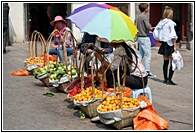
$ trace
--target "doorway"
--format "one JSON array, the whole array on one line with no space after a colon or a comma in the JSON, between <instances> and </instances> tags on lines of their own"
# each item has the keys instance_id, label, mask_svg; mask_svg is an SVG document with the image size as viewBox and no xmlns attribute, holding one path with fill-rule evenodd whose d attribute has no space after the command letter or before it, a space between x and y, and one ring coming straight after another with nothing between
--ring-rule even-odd
<instances>
[{"instance_id":1,"label":"doorway","mask_svg":"<svg viewBox=\"0 0 196 133\"><path fill-rule=\"evenodd\" d=\"M187 26L188 16L187 18L188 14L188 4L186 3L151 3L150 6L150 24L151 22L152 26L156 26L162 17L162 16L165 6L169 6L172 7L174 12L173 21L176 22L177 26L175 26L175 28L178 38L177 42L178 42L184 39L187 35ZM159 9L159 11L156 10Z\"/></svg>"},{"instance_id":2,"label":"doorway","mask_svg":"<svg viewBox=\"0 0 196 133\"><path fill-rule=\"evenodd\" d=\"M32 33L36 30L42 34L46 40L49 36L51 32L52 32L54 27L53 28L50 24L51 21L53 21L55 16L59 15L63 17L65 19L67 16L67 3L28 3L27 6L28 11L27 9L28 14L27 16L28 30L27 35L30 39ZM50 19L47 13L48 10L51 5L52 9L52 12L50 16Z\"/></svg>"}]
</instances>

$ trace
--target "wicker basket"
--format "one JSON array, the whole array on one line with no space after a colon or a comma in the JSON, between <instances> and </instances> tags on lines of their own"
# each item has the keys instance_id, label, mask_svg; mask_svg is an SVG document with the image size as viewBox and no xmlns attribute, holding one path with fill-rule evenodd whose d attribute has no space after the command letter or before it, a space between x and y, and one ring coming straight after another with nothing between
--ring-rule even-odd
<instances>
[{"instance_id":1,"label":"wicker basket","mask_svg":"<svg viewBox=\"0 0 196 133\"><path fill-rule=\"evenodd\" d=\"M117 129L121 129L128 126L133 126L133 119L138 115L141 110L139 107L138 109L130 113L129 111L123 110L123 119L120 121L116 122L112 124L110 125L114 127Z\"/></svg>"},{"instance_id":2,"label":"wicker basket","mask_svg":"<svg viewBox=\"0 0 196 133\"><path fill-rule=\"evenodd\" d=\"M49 77L44 77L46 78L38 79L48 87L52 86L51 85L49 81Z\"/></svg>"},{"instance_id":3,"label":"wicker basket","mask_svg":"<svg viewBox=\"0 0 196 133\"><path fill-rule=\"evenodd\" d=\"M119 121L113 122L115 123L110 124L111 126L116 128L117 129L121 129L128 126L133 126L133 120L138 114L141 110L141 108L139 108L133 111L131 111L125 110L121 111L121 109L119 110L109 112L103 113L99 113L99 111L97 111L98 113L98 115L101 121L108 120L112 120L114 116L115 117L118 117L122 119ZM118 115L117 116L113 113L116 112L118 112Z\"/></svg>"},{"instance_id":4,"label":"wicker basket","mask_svg":"<svg viewBox=\"0 0 196 133\"><path fill-rule=\"evenodd\" d=\"M103 99L101 99L96 101L92 103L90 103L90 104L86 106L80 105L79 108L87 115L91 118L98 116L97 110L96 112L98 106L101 104L102 100Z\"/></svg>"},{"instance_id":5,"label":"wicker basket","mask_svg":"<svg viewBox=\"0 0 196 133\"><path fill-rule=\"evenodd\" d=\"M59 84L59 86L54 88L56 88L56 89L62 92L67 93L66 89L68 85L69 87L70 83L71 82L67 82Z\"/></svg>"},{"instance_id":6,"label":"wicker basket","mask_svg":"<svg viewBox=\"0 0 196 133\"><path fill-rule=\"evenodd\" d=\"M68 93L67 95L67 99L73 104L74 104L74 100L75 96L70 97Z\"/></svg>"}]
</instances>

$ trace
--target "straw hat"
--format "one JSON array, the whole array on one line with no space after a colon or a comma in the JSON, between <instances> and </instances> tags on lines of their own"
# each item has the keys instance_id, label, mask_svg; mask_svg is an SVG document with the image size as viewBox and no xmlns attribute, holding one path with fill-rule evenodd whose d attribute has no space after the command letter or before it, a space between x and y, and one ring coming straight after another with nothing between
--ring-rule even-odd
<instances>
[{"instance_id":1,"label":"straw hat","mask_svg":"<svg viewBox=\"0 0 196 133\"><path fill-rule=\"evenodd\" d=\"M51 25L54 26L56 21L62 21L65 25L67 23L65 19L64 19L60 16L56 16L54 20L55 21L50 22Z\"/></svg>"}]
</instances>

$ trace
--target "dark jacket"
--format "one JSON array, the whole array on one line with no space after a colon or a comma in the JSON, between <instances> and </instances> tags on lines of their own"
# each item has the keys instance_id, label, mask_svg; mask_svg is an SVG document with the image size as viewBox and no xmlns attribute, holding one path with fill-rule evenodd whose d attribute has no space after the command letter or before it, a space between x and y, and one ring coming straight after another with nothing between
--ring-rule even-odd
<instances>
[{"instance_id":1,"label":"dark jacket","mask_svg":"<svg viewBox=\"0 0 196 133\"><path fill-rule=\"evenodd\" d=\"M8 28L9 23L8 19L9 9L8 3L3 3L3 28Z\"/></svg>"},{"instance_id":2,"label":"dark jacket","mask_svg":"<svg viewBox=\"0 0 196 133\"><path fill-rule=\"evenodd\" d=\"M96 35L91 35L86 32L85 32L83 36L82 41L80 45L84 43L94 43L95 45L96 39ZM104 48L105 51L104 54L108 54L113 52L113 47L109 46L108 43L102 42L101 43L101 48ZM83 54L84 50L82 47L81 48L80 46L80 50ZM94 49L90 47L89 49Z\"/></svg>"}]
</instances>

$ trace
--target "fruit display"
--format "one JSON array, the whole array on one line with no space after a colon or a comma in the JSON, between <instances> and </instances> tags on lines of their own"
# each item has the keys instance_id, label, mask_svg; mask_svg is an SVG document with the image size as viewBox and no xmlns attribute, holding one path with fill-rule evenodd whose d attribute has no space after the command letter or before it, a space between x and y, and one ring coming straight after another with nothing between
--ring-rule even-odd
<instances>
[{"instance_id":1,"label":"fruit display","mask_svg":"<svg viewBox=\"0 0 196 133\"><path fill-rule=\"evenodd\" d=\"M25 60L24 62L29 65L35 64L39 64L44 63L44 60L39 57L30 57L26 59Z\"/></svg>"},{"instance_id":2,"label":"fruit display","mask_svg":"<svg viewBox=\"0 0 196 133\"><path fill-rule=\"evenodd\" d=\"M40 54L40 57L34 57L32 56L26 59L25 59L24 63L27 65L38 64L36 65L43 64L44 62L44 53ZM49 60L50 61L56 62L56 58L55 57L51 55L45 54L45 62L46 64Z\"/></svg>"},{"instance_id":3,"label":"fruit display","mask_svg":"<svg viewBox=\"0 0 196 133\"><path fill-rule=\"evenodd\" d=\"M47 70L47 66L42 67L44 68L36 69L34 70L34 74L33 72L35 78L38 79L38 75L45 74L45 73L49 73L48 68Z\"/></svg>"},{"instance_id":4,"label":"fruit display","mask_svg":"<svg viewBox=\"0 0 196 133\"><path fill-rule=\"evenodd\" d=\"M59 80L63 77L66 76L66 67L63 63L50 61L49 60L48 65L44 66L43 65L40 67L37 68L39 69L35 69L34 73L35 79L36 77L36 80L38 75L48 73L50 80L51 81ZM76 75L76 69L74 68L73 67L70 71L72 75Z\"/></svg>"},{"instance_id":5,"label":"fruit display","mask_svg":"<svg viewBox=\"0 0 196 133\"><path fill-rule=\"evenodd\" d=\"M120 97L119 95L117 96L110 96L112 97L107 96L105 100L106 101L104 101L99 105L97 109L99 110L97 111L104 112L114 111L120 109ZM137 98L135 98L123 97L122 100L122 107L125 108L135 108L139 106L140 102Z\"/></svg>"},{"instance_id":6,"label":"fruit display","mask_svg":"<svg viewBox=\"0 0 196 133\"><path fill-rule=\"evenodd\" d=\"M81 91L81 83L80 78L76 78L69 86L67 89L68 94L73 88L74 90L74 86L76 89L80 89ZM90 81L87 77L84 77L84 88L86 88L90 86L91 86ZM74 94L72 95L73 97L76 93L72 93ZM78 94L79 93L77 93L77 94Z\"/></svg>"},{"instance_id":7,"label":"fruit display","mask_svg":"<svg viewBox=\"0 0 196 133\"><path fill-rule=\"evenodd\" d=\"M84 90L80 91L82 92L76 95L75 96L75 100L78 102L84 101L88 101L93 99L93 90L91 85L90 87L88 87ZM94 88L94 98L102 98L102 91L96 88ZM106 93L105 95L104 93L103 98L106 97Z\"/></svg>"}]
</instances>

